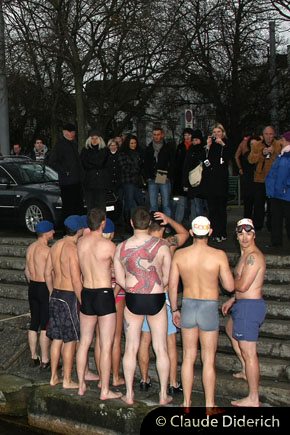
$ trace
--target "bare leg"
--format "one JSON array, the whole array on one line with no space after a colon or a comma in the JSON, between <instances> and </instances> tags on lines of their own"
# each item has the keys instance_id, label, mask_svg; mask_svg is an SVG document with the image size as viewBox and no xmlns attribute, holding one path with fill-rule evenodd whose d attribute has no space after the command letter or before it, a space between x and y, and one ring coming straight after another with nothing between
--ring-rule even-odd
<instances>
[{"instance_id":1,"label":"bare leg","mask_svg":"<svg viewBox=\"0 0 290 435\"><path fill-rule=\"evenodd\" d=\"M199 335L201 346L201 357L203 365L202 374L203 385L205 394L205 403L207 408L215 407L215 394L216 378L215 361L218 338L219 331L204 331L200 330Z\"/></svg>"},{"instance_id":2,"label":"bare leg","mask_svg":"<svg viewBox=\"0 0 290 435\"><path fill-rule=\"evenodd\" d=\"M100 370L101 388L100 399L103 400L120 398L122 395L122 393L115 393L109 389L109 384L111 368L112 356L112 349L115 332L116 324L116 313L112 313L107 315L101 316L98 317L99 326L100 348Z\"/></svg>"},{"instance_id":3,"label":"bare leg","mask_svg":"<svg viewBox=\"0 0 290 435\"><path fill-rule=\"evenodd\" d=\"M245 362L242 356L240 348L237 340L233 338L232 334L233 332L233 322L232 317L230 317L226 325L226 332L231 342L233 348L237 356L240 361L242 367L241 371L233 374L233 377L240 379L242 379L247 380L245 370Z\"/></svg>"},{"instance_id":4,"label":"bare leg","mask_svg":"<svg viewBox=\"0 0 290 435\"><path fill-rule=\"evenodd\" d=\"M46 330L41 330L40 335L39 344L40 342L41 355L41 359L42 363L47 363L49 360L49 352L50 340L46 335Z\"/></svg>"},{"instance_id":5,"label":"bare leg","mask_svg":"<svg viewBox=\"0 0 290 435\"><path fill-rule=\"evenodd\" d=\"M37 359L37 355L38 356L36 351L37 347L37 332L32 330L29 330L28 333L28 342L31 354L31 358L33 359Z\"/></svg>"},{"instance_id":6,"label":"bare leg","mask_svg":"<svg viewBox=\"0 0 290 435\"><path fill-rule=\"evenodd\" d=\"M148 372L149 368L150 352L151 337L151 333L149 332L141 332L140 347L139 345L138 356L138 362L140 370L141 378L141 380L145 382L149 382Z\"/></svg>"},{"instance_id":7,"label":"bare leg","mask_svg":"<svg viewBox=\"0 0 290 435\"><path fill-rule=\"evenodd\" d=\"M125 330L126 340L125 351L123 359L123 367L125 379L126 387L126 395L122 399L126 404L130 405L134 403L134 398L133 385L134 377L136 366L136 358L139 346L140 341L141 329L144 318L144 315L136 315L130 312L126 306L124 312L125 326Z\"/></svg>"},{"instance_id":8,"label":"bare leg","mask_svg":"<svg viewBox=\"0 0 290 435\"><path fill-rule=\"evenodd\" d=\"M198 328L194 328L190 329L182 328L183 355L182 365L181 369L181 373L183 392L183 407L191 407L191 397L194 379L194 365L196 360L198 344L199 332Z\"/></svg>"},{"instance_id":9,"label":"bare leg","mask_svg":"<svg viewBox=\"0 0 290 435\"><path fill-rule=\"evenodd\" d=\"M77 366L77 371L79 384L79 388L78 395L84 395L86 390L85 377L85 373L87 365L88 351L93 338L96 322L97 324L97 316L89 316L84 314L80 312L80 340L79 344L76 358Z\"/></svg>"},{"instance_id":10,"label":"bare leg","mask_svg":"<svg viewBox=\"0 0 290 435\"><path fill-rule=\"evenodd\" d=\"M152 337L152 343L154 351L156 355L156 363L160 384L159 405L166 405L172 401L172 397L167 395L167 388L169 375L170 365L167 349L167 313L166 304L164 304L163 308L155 315L152 316L148 315L147 318L151 331Z\"/></svg>"},{"instance_id":11,"label":"bare leg","mask_svg":"<svg viewBox=\"0 0 290 435\"><path fill-rule=\"evenodd\" d=\"M94 354L95 362L97 370L100 376L100 344L99 327L99 323L97 323L95 329L95 339ZM98 387L101 388L101 380L99 380Z\"/></svg>"},{"instance_id":12,"label":"bare leg","mask_svg":"<svg viewBox=\"0 0 290 435\"><path fill-rule=\"evenodd\" d=\"M121 354L121 343L123 328L123 322L125 302L125 298L122 298L116 305L117 316L116 321L116 328L113 345L112 356L112 364L113 382L113 386L124 385L125 381L124 378L120 377L119 370L120 372Z\"/></svg>"},{"instance_id":13,"label":"bare leg","mask_svg":"<svg viewBox=\"0 0 290 435\"><path fill-rule=\"evenodd\" d=\"M248 381L249 391L248 396L243 399L231 402L233 406L255 407L260 407L259 396L259 379L260 375L259 362L257 353L256 348L256 342L239 341L240 350L245 361L246 375Z\"/></svg>"},{"instance_id":14,"label":"bare leg","mask_svg":"<svg viewBox=\"0 0 290 435\"><path fill-rule=\"evenodd\" d=\"M64 343L64 344L62 352L63 362L63 388L67 389L78 388L78 384L72 381L71 379L71 375L73 366L73 362L75 353L76 345L76 340L71 342Z\"/></svg>"},{"instance_id":15,"label":"bare leg","mask_svg":"<svg viewBox=\"0 0 290 435\"><path fill-rule=\"evenodd\" d=\"M170 362L170 367L169 382L170 386L176 387L178 386L177 375L177 368L178 358L176 344L176 334L174 333L167 336L167 340L168 354Z\"/></svg>"},{"instance_id":16,"label":"bare leg","mask_svg":"<svg viewBox=\"0 0 290 435\"><path fill-rule=\"evenodd\" d=\"M55 386L56 384L60 383L60 381L58 377L58 373L57 371L60 357L63 343L63 341L54 339L51 344L50 350L51 370L51 375L50 384L51 386Z\"/></svg>"}]
</instances>

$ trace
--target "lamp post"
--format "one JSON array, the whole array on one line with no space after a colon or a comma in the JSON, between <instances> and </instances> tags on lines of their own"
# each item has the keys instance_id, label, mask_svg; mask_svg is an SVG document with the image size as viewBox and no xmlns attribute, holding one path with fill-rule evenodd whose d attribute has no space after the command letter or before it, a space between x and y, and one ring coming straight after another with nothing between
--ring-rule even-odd
<instances>
[{"instance_id":1,"label":"lamp post","mask_svg":"<svg viewBox=\"0 0 290 435\"><path fill-rule=\"evenodd\" d=\"M8 97L6 77L5 66L5 44L4 29L3 4L3 0L0 0L0 151L4 154L10 154L9 133L9 126L8 103Z\"/></svg>"}]
</instances>

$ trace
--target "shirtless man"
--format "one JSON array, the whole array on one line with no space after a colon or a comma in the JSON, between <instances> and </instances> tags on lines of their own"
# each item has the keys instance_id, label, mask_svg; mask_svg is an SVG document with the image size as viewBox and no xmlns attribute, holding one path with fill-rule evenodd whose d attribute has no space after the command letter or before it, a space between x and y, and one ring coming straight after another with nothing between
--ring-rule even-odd
<instances>
[{"instance_id":1,"label":"shirtless man","mask_svg":"<svg viewBox=\"0 0 290 435\"><path fill-rule=\"evenodd\" d=\"M239 242L241 251L241 257L235 269L235 296L228 300L222 307L222 312L225 316L231 308L231 317L228 322L226 328L227 333L238 356L242 364L243 370L234 377L246 378L249 388L249 392L248 396L240 400L230 402L235 406L254 407L260 406L259 397L259 363L256 346L258 341L259 329L265 319L266 311L266 304L262 295L262 289L266 268L264 256L255 244L255 230L252 220L246 218L239 221L236 228L237 238Z\"/></svg>"},{"instance_id":2,"label":"shirtless man","mask_svg":"<svg viewBox=\"0 0 290 435\"><path fill-rule=\"evenodd\" d=\"M29 284L28 297L31 315L31 321L28 333L28 340L33 366L39 366L43 369L49 367L49 348L50 340L46 335L46 331L49 315L49 292L46 284L44 275L46 262L50 249L47 243L53 239L54 231L54 227L52 223L46 220L37 223L35 230L37 235L37 240L28 247L26 254L25 276ZM39 339L39 343L41 352L41 362L37 352L37 341L39 327L41 331Z\"/></svg>"},{"instance_id":3,"label":"shirtless man","mask_svg":"<svg viewBox=\"0 0 290 435\"><path fill-rule=\"evenodd\" d=\"M100 350L100 361L99 359L101 388L100 397L101 400L114 399L121 397L123 393L114 392L109 389L109 384L113 343L116 325L116 313L114 293L112 287L112 283L111 268L115 251L115 244L111 241L104 238L102 234L106 221L105 211L96 207L90 211L88 215L88 225L90 232L85 235L79 240L78 247L78 254L83 280L83 288L81 294L80 323L81 338L77 354L77 370L79 382L79 386L78 395L84 395L86 390L85 377L85 372L87 361L88 351L92 341L97 324L99 322Z\"/></svg>"},{"instance_id":4,"label":"shirtless man","mask_svg":"<svg viewBox=\"0 0 290 435\"><path fill-rule=\"evenodd\" d=\"M160 212L151 212L151 222L149 228L149 235L162 239L167 224L175 231L174 235L166 238L165 240L169 247L172 256L176 249L184 244L189 237L189 233L182 225L171 218ZM170 362L169 385L169 394L172 395L180 394L182 392L182 388L180 384L177 380L177 370L178 358L176 344L176 334L177 330L173 322L168 295L166 292L166 303L168 323L167 338L168 355ZM151 381L148 375L150 356L151 332L146 318L145 318L142 329L141 339L138 354L138 360L141 376L140 389L146 392L151 385Z\"/></svg>"},{"instance_id":5,"label":"shirtless man","mask_svg":"<svg viewBox=\"0 0 290 435\"><path fill-rule=\"evenodd\" d=\"M80 302L80 295L82 287L81 276L77 253L77 242L82 233L83 226L80 217L76 215L72 215L65 219L64 224L67 235L62 239L56 242L51 249L47 261L45 271L45 279L51 296L50 301L50 311L49 322L47 330L47 336L52 339L51 350L51 374L50 385L54 386L60 382L57 371L61 352L63 363L63 389L78 388L78 384L71 380L71 376L76 345L79 336L78 299Z\"/></svg>"},{"instance_id":6,"label":"shirtless man","mask_svg":"<svg viewBox=\"0 0 290 435\"><path fill-rule=\"evenodd\" d=\"M152 334L153 347L156 355L157 368L160 384L159 404L164 405L168 404L172 399L167 393L167 385L169 373L169 360L167 352L167 316L164 290L168 283L168 278L171 260L170 250L166 242L148 234L148 229L150 222L150 212L144 207L137 207L133 213L131 222L134 232L133 236L119 245L116 251L114 262L116 281L126 292L126 306L124 312L126 341L125 352L123 359L123 366L126 385L126 395L122 399L131 406L134 402L133 382L136 365L136 358L139 346L144 315L146 315Z\"/></svg>"},{"instance_id":7,"label":"shirtless man","mask_svg":"<svg viewBox=\"0 0 290 435\"><path fill-rule=\"evenodd\" d=\"M219 297L219 279L224 288L228 291L234 291L234 280L231 272L226 254L222 251L208 246L208 239L212 232L209 221L206 217L200 216L192 220L192 228L190 232L194 239L191 246L176 251L172 261L169 283L169 295L173 316L174 323L182 329L183 357L181 372L184 400L183 407L191 407L191 398L194 376L194 366L198 350L198 341L200 341L203 367L202 378L205 395L206 407L211 408L215 407L215 385L216 381L215 360L218 339L219 327L218 301ZM177 292L179 277L181 277L184 289L183 294L181 314L177 305Z\"/></svg>"}]
</instances>

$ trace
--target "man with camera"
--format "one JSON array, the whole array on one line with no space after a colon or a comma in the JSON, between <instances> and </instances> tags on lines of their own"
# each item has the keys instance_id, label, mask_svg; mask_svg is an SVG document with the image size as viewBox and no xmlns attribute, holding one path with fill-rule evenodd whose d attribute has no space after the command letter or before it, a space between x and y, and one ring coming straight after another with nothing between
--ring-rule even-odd
<instances>
[{"instance_id":1,"label":"man with camera","mask_svg":"<svg viewBox=\"0 0 290 435\"><path fill-rule=\"evenodd\" d=\"M264 223L265 207L266 198L265 179L274 161L281 151L281 144L280 140L275 139L275 129L271 126L266 126L263 131L261 140L257 141L253 140L251 143L251 150L248 159L249 163L256 164L256 167L254 175L254 205L253 218L255 229L258 230L262 229ZM268 202L267 207L267 226L270 231L271 220L270 215L270 207Z\"/></svg>"}]
</instances>

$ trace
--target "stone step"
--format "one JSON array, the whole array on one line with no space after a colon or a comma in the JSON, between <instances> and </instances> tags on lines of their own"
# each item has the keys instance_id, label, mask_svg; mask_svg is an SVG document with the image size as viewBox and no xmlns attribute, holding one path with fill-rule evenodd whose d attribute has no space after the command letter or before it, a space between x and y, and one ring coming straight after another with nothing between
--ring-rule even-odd
<instances>
[{"instance_id":1,"label":"stone step","mask_svg":"<svg viewBox=\"0 0 290 435\"><path fill-rule=\"evenodd\" d=\"M26 247L36 240L36 238L34 237L1 237L0 240L0 245L5 245L22 246L26 246Z\"/></svg>"},{"instance_id":2,"label":"stone step","mask_svg":"<svg viewBox=\"0 0 290 435\"><path fill-rule=\"evenodd\" d=\"M25 258L19 257L14 257L0 256L0 269L19 270L20 270L24 271L25 267Z\"/></svg>"},{"instance_id":3,"label":"stone step","mask_svg":"<svg viewBox=\"0 0 290 435\"><path fill-rule=\"evenodd\" d=\"M280 320L268 318L267 317L265 321L260 329L260 336L277 338L279 339L286 340L290 339L290 320ZM222 331L224 328L225 324L227 320L226 319L221 317L220 320L220 324Z\"/></svg>"},{"instance_id":4,"label":"stone step","mask_svg":"<svg viewBox=\"0 0 290 435\"><path fill-rule=\"evenodd\" d=\"M287 284L273 284L265 283L263 287L263 293L265 298L281 300L281 301L285 301L289 300L290 292L290 286L287 282Z\"/></svg>"},{"instance_id":5,"label":"stone step","mask_svg":"<svg viewBox=\"0 0 290 435\"><path fill-rule=\"evenodd\" d=\"M290 340L283 340L279 341L264 337L259 337L259 340L257 344L258 355L262 356L285 359L289 358L289 366L290 364ZM229 339L226 334L222 333L219 336L218 351L230 353L233 353L231 343Z\"/></svg>"},{"instance_id":6,"label":"stone step","mask_svg":"<svg viewBox=\"0 0 290 435\"><path fill-rule=\"evenodd\" d=\"M0 283L18 283L16 284L22 283L26 283L26 278L24 274L24 270L18 270L0 269Z\"/></svg>"},{"instance_id":7,"label":"stone step","mask_svg":"<svg viewBox=\"0 0 290 435\"><path fill-rule=\"evenodd\" d=\"M9 298L21 300L27 300L28 294L28 284L23 285L11 284L0 283L0 298L9 299Z\"/></svg>"},{"instance_id":8,"label":"stone step","mask_svg":"<svg viewBox=\"0 0 290 435\"><path fill-rule=\"evenodd\" d=\"M0 256L20 257L22 257L24 258L26 254L27 246L23 245L14 245L10 244L12 245L0 245Z\"/></svg>"},{"instance_id":9,"label":"stone step","mask_svg":"<svg viewBox=\"0 0 290 435\"><path fill-rule=\"evenodd\" d=\"M290 302L273 300L267 300L267 318L271 318L288 319L290 320ZM222 303L227 301L229 299L226 297L221 297L220 303L220 307Z\"/></svg>"},{"instance_id":10,"label":"stone step","mask_svg":"<svg viewBox=\"0 0 290 435\"><path fill-rule=\"evenodd\" d=\"M267 269L266 271L265 278L265 282L268 283L289 283L290 281L290 270L288 266L288 269Z\"/></svg>"},{"instance_id":11,"label":"stone step","mask_svg":"<svg viewBox=\"0 0 290 435\"><path fill-rule=\"evenodd\" d=\"M289 267L290 261L290 256L288 255L265 255L266 264L267 268L285 268ZM228 253L227 251L227 255L229 259L230 264L234 267L237 263L240 257L240 253Z\"/></svg>"},{"instance_id":12,"label":"stone step","mask_svg":"<svg viewBox=\"0 0 290 435\"><path fill-rule=\"evenodd\" d=\"M8 316L15 316L30 312L29 311L29 305L28 300L10 299L0 299L0 314L4 314Z\"/></svg>"}]
</instances>

